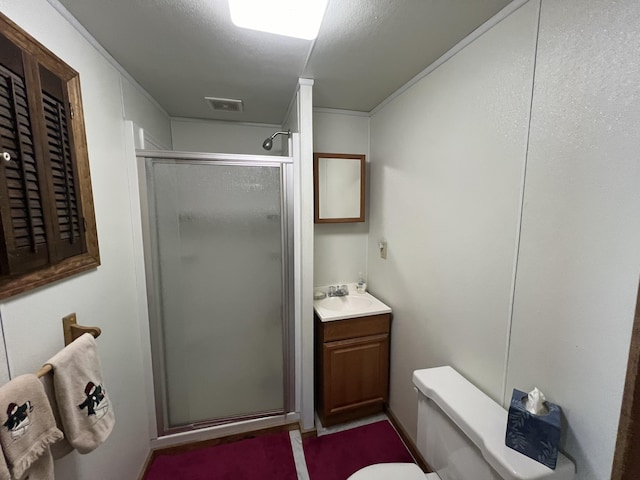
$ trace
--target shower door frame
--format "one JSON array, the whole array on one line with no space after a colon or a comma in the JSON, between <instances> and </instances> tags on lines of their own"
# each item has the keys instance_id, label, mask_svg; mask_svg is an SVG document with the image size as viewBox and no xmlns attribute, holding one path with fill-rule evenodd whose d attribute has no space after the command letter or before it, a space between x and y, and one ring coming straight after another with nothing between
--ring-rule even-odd
<instances>
[{"instance_id":1,"label":"shower door frame","mask_svg":"<svg viewBox=\"0 0 640 480\"><path fill-rule=\"evenodd\" d=\"M276 156L190 152L136 149L136 155L138 174L147 298L149 317L153 379L157 432L160 437L243 421L286 415L294 411L295 403L295 357L294 280L294 161L292 156ZM227 417L195 422L185 425L168 427L166 370L164 356L163 336L159 292L159 277L154 270L153 257L157 248L156 241L151 234L150 214L155 207L148 202L154 187L147 182L147 160L159 160L165 163L207 165L279 167L281 183L281 209L282 215L281 230L282 274L283 406L282 410L263 411L248 415Z\"/></svg>"}]
</instances>

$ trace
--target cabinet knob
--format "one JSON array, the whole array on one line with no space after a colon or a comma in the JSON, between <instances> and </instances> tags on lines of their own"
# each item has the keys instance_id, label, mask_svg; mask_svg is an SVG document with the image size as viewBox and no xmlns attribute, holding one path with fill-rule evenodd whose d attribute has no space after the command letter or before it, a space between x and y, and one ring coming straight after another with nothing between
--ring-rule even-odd
<instances>
[{"instance_id":1,"label":"cabinet knob","mask_svg":"<svg viewBox=\"0 0 640 480\"><path fill-rule=\"evenodd\" d=\"M11 155L7 152L6 151L2 153L2 158L7 162L11 161Z\"/></svg>"}]
</instances>

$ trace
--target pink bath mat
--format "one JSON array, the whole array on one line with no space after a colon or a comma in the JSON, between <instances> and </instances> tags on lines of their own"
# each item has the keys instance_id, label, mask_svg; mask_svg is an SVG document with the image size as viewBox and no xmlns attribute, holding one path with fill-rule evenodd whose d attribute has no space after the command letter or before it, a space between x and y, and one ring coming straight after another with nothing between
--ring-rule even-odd
<instances>
[{"instance_id":1,"label":"pink bath mat","mask_svg":"<svg viewBox=\"0 0 640 480\"><path fill-rule=\"evenodd\" d=\"M146 480L297 480L297 475L288 432L264 435L232 443L219 445L175 454L160 454L153 461L144 478Z\"/></svg>"},{"instance_id":2,"label":"pink bath mat","mask_svg":"<svg viewBox=\"0 0 640 480\"><path fill-rule=\"evenodd\" d=\"M413 459L391 424L387 420L340 432L312 438L304 439L303 444L308 472L311 480L345 480L356 471L366 466L378 463L401 462L414 463Z\"/></svg>"}]
</instances>

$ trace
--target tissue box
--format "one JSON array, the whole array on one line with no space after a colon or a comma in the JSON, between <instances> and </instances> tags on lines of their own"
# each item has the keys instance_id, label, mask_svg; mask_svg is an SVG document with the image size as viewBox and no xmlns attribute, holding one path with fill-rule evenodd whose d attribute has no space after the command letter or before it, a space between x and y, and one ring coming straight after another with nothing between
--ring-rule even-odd
<instances>
[{"instance_id":1,"label":"tissue box","mask_svg":"<svg viewBox=\"0 0 640 480\"><path fill-rule=\"evenodd\" d=\"M536 415L529 412L524 408L528 393L514 389L509 407L506 434L506 445L511 448L543 464L552 469L556 467L561 428L561 408L552 403L544 402L550 411L547 415Z\"/></svg>"}]
</instances>

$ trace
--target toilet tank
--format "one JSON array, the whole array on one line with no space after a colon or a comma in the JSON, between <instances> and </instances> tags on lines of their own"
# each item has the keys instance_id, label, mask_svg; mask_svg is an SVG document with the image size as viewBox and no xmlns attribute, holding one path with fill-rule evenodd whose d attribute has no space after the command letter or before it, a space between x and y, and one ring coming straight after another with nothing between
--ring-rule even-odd
<instances>
[{"instance_id":1,"label":"toilet tank","mask_svg":"<svg viewBox=\"0 0 640 480\"><path fill-rule=\"evenodd\" d=\"M505 437L508 412L473 385L452 368L447 366L414 371L413 381L418 391L418 414L417 447L424 458L443 480L570 480L575 478L575 465L559 452L555 471L505 446Z\"/></svg>"}]
</instances>

